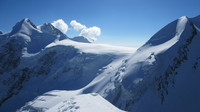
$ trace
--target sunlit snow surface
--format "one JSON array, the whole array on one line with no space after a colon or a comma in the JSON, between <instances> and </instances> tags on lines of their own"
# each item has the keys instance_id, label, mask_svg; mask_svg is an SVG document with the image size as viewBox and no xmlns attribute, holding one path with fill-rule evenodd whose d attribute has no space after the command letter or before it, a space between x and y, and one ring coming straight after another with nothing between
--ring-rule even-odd
<instances>
[{"instance_id":1,"label":"sunlit snow surface","mask_svg":"<svg viewBox=\"0 0 200 112\"><path fill-rule=\"evenodd\" d=\"M104 44L88 43L90 44L86 43L83 43L77 42L67 39L61 41L57 41L48 45L46 48L47 48L60 45L65 46L72 46L78 49L82 52L88 53L99 54L118 54L116 55L125 54L130 54L134 53L137 49L138 48L126 47L116 46Z\"/></svg>"},{"instance_id":2,"label":"sunlit snow surface","mask_svg":"<svg viewBox=\"0 0 200 112\"><path fill-rule=\"evenodd\" d=\"M61 91L55 90L50 92L49 92L42 95L34 99L34 101L29 102L23 107L17 112L29 112L36 111L55 112L125 112L121 110L120 110L107 101L99 95L97 93L85 94L78 94L79 91Z\"/></svg>"}]
</instances>

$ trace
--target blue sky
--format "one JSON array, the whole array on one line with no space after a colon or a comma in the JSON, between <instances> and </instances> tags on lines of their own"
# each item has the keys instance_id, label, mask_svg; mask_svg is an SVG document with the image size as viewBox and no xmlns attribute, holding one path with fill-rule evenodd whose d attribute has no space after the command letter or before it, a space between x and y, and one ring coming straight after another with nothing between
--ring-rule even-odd
<instances>
[{"instance_id":1,"label":"blue sky","mask_svg":"<svg viewBox=\"0 0 200 112\"><path fill-rule=\"evenodd\" d=\"M69 28L68 32L66 34L71 37L78 35L80 32L73 30L70 25L70 21L74 20L88 27L96 26L101 29L101 35L97 39L97 43L105 43L109 44L127 46L134 47L138 47L145 43L149 38L163 27L174 20L182 16L194 17L195 16L200 15L200 0L0 0L0 31L7 32L11 30L13 25L18 21L24 18L29 18L34 24L39 25L48 22L52 23L54 20L62 19L68 24Z\"/></svg>"}]
</instances>

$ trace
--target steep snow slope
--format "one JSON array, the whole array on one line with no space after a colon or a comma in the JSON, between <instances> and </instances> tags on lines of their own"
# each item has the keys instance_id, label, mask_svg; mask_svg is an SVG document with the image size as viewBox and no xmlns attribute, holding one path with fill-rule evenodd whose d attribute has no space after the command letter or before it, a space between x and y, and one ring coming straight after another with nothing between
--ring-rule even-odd
<instances>
[{"instance_id":1,"label":"steep snow slope","mask_svg":"<svg viewBox=\"0 0 200 112\"><path fill-rule=\"evenodd\" d=\"M84 94L78 95L78 91L53 91L46 93L43 95L38 97L33 101L29 102L19 110L17 111L19 112L36 111L55 112L96 112L122 112L124 111L120 110L101 97L101 96L96 93L88 94Z\"/></svg>"},{"instance_id":2,"label":"steep snow slope","mask_svg":"<svg viewBox=\"0 0 200 112\"><path fill-rule=\"evenodd\" d=\"M174 58L178 60L173 60L173 64L170 64L169 68L160 76L155 79L154 86L152 89L147 91L144 95L139 102L134 105L132 110L140 112L146 112L146 110L157 112L163 111L164 112L186 112L190 111L194 112L198 112L200 109L199 104L200 106L200 100L199 102L200 96L199 97L200 92L200 88L199 87L200 83L199 81L200 77L199 75L200 71L199 66L200 59L199 46L200 38L199 31L192 41L192 45L191 43L187 48L187 52L186 59ZM185 54L181 54L180 56L184 55ZM142 108L145 106L146 109Z\"/></svg>"},{"instance_id":3,"label":"steep snow slope","mask_svg":"<svg viewBox=\"0 0 200 112\"><path fill-rule=\"evenodd\" d=\"M195 111L199 111L200 109L198 105L200 104L199 101L193 98L200 99L200 95L198 95L200 90L198 86L195 86L195 84L200 85L197 80L199 72L193 69L194 64L200 55L197 51L199 39L199 31L196 25L192 20L197 20L197 18L190 19L186 17L182 17L177 20L171 23L165 27L153 36L147 43L137 50L131 58L127 60L123 67L126 66L125 72L122 77L121 84L121 90L125 91L127 95L123 95L124 93L118 92L120 97L126 98L128 94L128 100L126 100L124 106L121 105L121 99L111 102L121 108L126 109L132 111L141 112L152 111L156 112L165 111L167 112L186 111L186 112L190 110ZM181 86L186 86L185 89ZM189 90L191 92L185 92ZM197 67L195 64L195 68ZM176 99L175 101L172 99Z\"/></svg>"}]
</instances>

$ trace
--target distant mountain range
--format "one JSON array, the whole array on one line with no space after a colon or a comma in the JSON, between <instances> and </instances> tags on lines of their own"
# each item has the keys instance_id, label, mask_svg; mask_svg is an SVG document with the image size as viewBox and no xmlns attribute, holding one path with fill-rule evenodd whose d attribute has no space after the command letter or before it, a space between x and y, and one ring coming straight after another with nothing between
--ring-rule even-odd
<instances>
[{"instance_id":1,"label":"distant mountain range","mask_svg":"<svg viewBox=\"0 0 200 112\"><path fill-rule=\"evenodd\" d=\"M34 25L28 18L24 19L15 25L10 33L3 34L1 31L0 33L0 112L12 112L16 111L21 112L87 112L121 112L125 111L136 112L196 112L200 111L200 80L200 54L199 50L200 46L200 16L190 18L183 16L167 25L150 38L145 44L138 49L100 44L92 43L88 38L80 36L70 38L57 29L49 23L38 26Z\"/></svg>"}]
</instances>

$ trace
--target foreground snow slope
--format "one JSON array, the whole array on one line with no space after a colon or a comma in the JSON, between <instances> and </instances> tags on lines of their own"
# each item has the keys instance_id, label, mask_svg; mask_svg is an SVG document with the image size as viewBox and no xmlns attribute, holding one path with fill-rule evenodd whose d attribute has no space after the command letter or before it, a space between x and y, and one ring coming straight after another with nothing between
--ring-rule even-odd
<instances>
[{"instance_id":1,"label":"foreground snow slope","mask_svg":"<svg viewBox=\"0 0 200 112\"><path fill-rule=\"evenodd\" d=\"M20 56L20 63L13 69L9 72L6 72L1 75L1 90L5 90L1 92L2 104L0 110L6 111L16 109L24 105L27 101L31 100L35 97L44 93L45 92L56 89L72 90L79 89L85 86L89 83L102 72L104 71L104 67L118 59L124 58L130 55L130 53L122 51L120 54L120 48L116 53L116 50L106 46L102 45L96 45L98 46L88 44L83 46L82 43L73 42L69 40L64 40L60 43L66 42L70 42L64 45L58 45L46 48L38 54L33 55L27 54ZM104 50L96 52L99 47ZM75 47L82 46L81 48L79 49ZM16 105L15 101L19 101Z\"/></svg>"},{"instance_id":2,"label":"foreground snow slope","mask_svg":"<svg viewBox=\"0 0 200 112\"><path fill-rule=\"evenodd\" d=\"M27 103L27 104L17 111L18 112L25 112L29 111L30 112L35 111L56 112L125 112L121 110L120 110L107 101L99 95L97 93L85 94L78 94L78 91L59 91L55 90L55 91L48 92L34 99L35 100Z\"/></svg>"}]
</instances>

